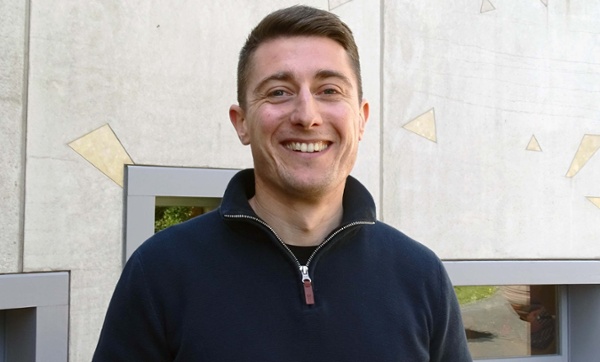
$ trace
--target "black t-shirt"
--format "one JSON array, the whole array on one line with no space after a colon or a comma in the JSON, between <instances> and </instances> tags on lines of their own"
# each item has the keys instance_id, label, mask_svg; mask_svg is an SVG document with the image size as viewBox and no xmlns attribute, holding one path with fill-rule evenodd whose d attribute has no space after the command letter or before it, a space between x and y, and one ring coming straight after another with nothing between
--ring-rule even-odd
<instances>
[{"instance_id":1,"label":"black t-shirt","mask_svg":"<svg viewBox=\"0 0 600 362\"><path fill-rule=\"evenodd\" d=\"M312 254L316 249L319 246L299 246L286 244L299 261L301 265L305 265Z\"/></svg>"}]
</instances>

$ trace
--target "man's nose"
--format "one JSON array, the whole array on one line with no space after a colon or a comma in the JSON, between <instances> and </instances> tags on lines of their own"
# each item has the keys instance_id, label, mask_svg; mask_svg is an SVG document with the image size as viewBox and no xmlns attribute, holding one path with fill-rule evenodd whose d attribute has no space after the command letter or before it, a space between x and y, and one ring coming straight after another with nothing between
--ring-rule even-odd
<instances>
[{"instance_id":1,"label":"man's nose","mask_svg":"<svg viewBox=\"0 0 600 362\"><path fill-rule=\"evenodd\" d=\"M292 123L307 129L314 126L321 124L321 119L318 110L318 104L313 94L308 90L303 89L298 93L294 110L291 119Z\"/></svg>"}]
</instances>

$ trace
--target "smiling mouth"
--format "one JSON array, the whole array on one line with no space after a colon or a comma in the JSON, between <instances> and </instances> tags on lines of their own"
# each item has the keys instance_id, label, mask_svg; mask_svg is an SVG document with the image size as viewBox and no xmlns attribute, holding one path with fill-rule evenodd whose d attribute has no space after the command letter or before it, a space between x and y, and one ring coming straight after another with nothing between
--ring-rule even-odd
<instances>
[{"instance_id":1,"label":"smiling mouth","mask_svg":"<svg viewBox=\"0 0 600 362\"><path fill-rule=\"evenodd\" d=\"M305 153L321 152L328 148L328 143L324 142L305 143L301 142L291 142L286 145L287 148L294 151Z\"/></svg>"}]
</instances>

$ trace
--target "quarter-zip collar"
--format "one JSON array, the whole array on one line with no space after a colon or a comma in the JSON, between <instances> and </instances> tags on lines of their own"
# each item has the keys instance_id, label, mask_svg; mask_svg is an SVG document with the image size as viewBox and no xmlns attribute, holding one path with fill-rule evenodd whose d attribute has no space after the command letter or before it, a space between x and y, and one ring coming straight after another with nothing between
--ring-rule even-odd
<instances>
[{"instance_id":1,"label":"quarter-zip collar","mask_svg":"<svg viewBox=\"0 0 600 362\"><path fill-rule=\"evenodd\" d=\"M225 192L220 209L221 216L226 220L249 220L263 226L270 231L291 259L293 259L300 273L300 278L304 291L306 305L315 305L315 299L309 270L309 266L314 257L340 233L355 226L375 223L375 207L373 199L364 186L351 176L347 177L343 198L343 205L344 211L341 225L333 230L327 237L313 252L304 266L271 226L257 216L251 207L248 201L255 193L254 173L252 168L238 172L231 180Z\"/></svg>"},{"instance_id":2,"label":"quarter-zip collar","mask_svg":"<svg viewBox=\"0 0 600 362\"><path fill-rule=\"evenodd\" d=\"M220 208L220 212L222 217L229 215L244 215L259 218L249 204L248 200L254 196L255 192L254 169L246 169L237 173L231 180L225 191ZM344 211L341 225L344 225L360 221L360 222L371 223L376 221L376 213L374 201L367 189L357 180L351 176L347 177L343 198L343 205Z\"/></svg>"}]
</instances>

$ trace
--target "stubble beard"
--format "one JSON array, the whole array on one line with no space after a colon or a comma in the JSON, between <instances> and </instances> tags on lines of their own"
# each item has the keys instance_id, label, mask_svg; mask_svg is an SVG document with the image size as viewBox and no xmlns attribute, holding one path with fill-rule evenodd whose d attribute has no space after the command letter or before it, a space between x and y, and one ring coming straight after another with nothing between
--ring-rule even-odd
<instances>
[{"instance_id":1,"label":"stubble beard","mask_svg":"<svg viewBox=\"0 0 600 362\"><path fill-rule=\"evenodd\" d=\"M301 170L293 169L289 170L284 167L275 167L271 170L267 180L262 180L264 184L275 188L285 197L311 202L312 201L316 202L321 200L337 190L343 191L346 179L356 159L356 154L352 163L347 169L338 167L326 170L320 174L316 174L317 171L310 170L304 175Z\"/></svg>"}]
</instances>

